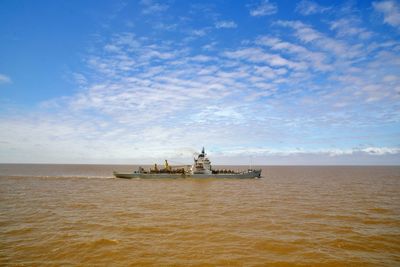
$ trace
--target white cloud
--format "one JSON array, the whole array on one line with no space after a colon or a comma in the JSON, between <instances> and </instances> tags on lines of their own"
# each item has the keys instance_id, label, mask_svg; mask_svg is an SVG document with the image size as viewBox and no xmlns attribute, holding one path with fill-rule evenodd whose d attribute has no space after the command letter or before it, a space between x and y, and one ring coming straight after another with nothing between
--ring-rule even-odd
<instances>
[{"instance_id":1,"label":"white cloud","mask_svg":"<svg viewBox=\"0 0 400 267\"><path fill-rule=\"evenodd\" d=\"M207 30L208 32L209 28L203 28L201 29L196 29L192 30L189 32L190 36L191 37L187 37L191 40L194 38L192 37L203 37L207 35Z\"/></svg>"},{"instance_id":2,"label":"white cloud","mask_svg":"<svg viewBox=\"0 0 400 267\"><path fill-rule=\"evenodd\" d=\"M239 112L240 108L240 106L218 106L210 105L200 111L192 117L193 120L201 122L207 121L211 121L220 122L222 123L227 120L232 120L236 124L240 124L242 123L244 118L242 114Z\"/></svg>"},{"instance_id":3,"label":"white cloud","mask_svg":"<svg viewBox=\"0 0 400 267\"><path fill-rule=\"evenodd\" d=\"M310 150L297 148L295 149L277 149L261 147L253 148L248 148L245 147L241 148L235 148L230 150L224 151L224 154L231 156L236 155L246 156L253 155L279 155L283 156L298 155L306 154L311 155L328 155L333 157L346 155L350 155L362 153L365 154L378 156L387 155L391 155L400 154L400 147L370 147L362 148L340 149L336 148L324 149L312 149Z\"/></svg>"},{"instance_id":4,"label":"white cloud","mask_svg":"<svg viewBox=\"0 0 400 267\"><path fill-rule=\"evenodd\" d=\"M400 29L400 8L399 4L395 1L391 0L386 0L384 1L377 1L372 3L373 8L377 11L383 14L384 18L384 22L390 25L399 29Z\"/></svg>"},{"instance_id":5,"label":"white cloud","mask_svg":"<svg viewBox=\"0 0 400 267\"><path fill-rule=\"evenodd\" d=\"M199 62L208 62L212 60L213 58L209 56L201 55L197 55L195 56L190 58L191 60Z\"/></svg>"},{"instance_id":6,"label":"white cloud","mask_svg":"<svg viewBox=\"0 0 400 267\"><path fill-rule=\"evenodd\" d=\"M3 84L12 83L12 81L10 77L4 74L0 74L0 84Z\"/></svg>"},{"instance_id":7,"label":"white cloud","mask_svg":"<svg viewBox=\"0 0 400 267\"><path fill-rule=\"evenodd\" d=\"M154 14L162 12L168 9L169 7L169 6L165 4L161 4L155 1L151 0L141 0L140 4L143 6L142 13L147 15L148 14Z\"/></svg>"},{"instance_id":8,"label":"white cloud","mask_svg":"<svg viewBox=\"0 0 400 267\"><path fill-rule=\"evenodd\" d=\"M236 28L237 26L237 24L233 21L219 21L215 23L215 27L219 29L220 28Z\"/></svg>"},{"instance_id":9,"label":"white cloud","mask_svg":"<svg viewBox=\"0 0 400 267\"><path fill-rule=\"evenodd\" d=\"M207 51L211 51L216 49L216 46L218 43L214 41L212 42L207 44L202 47L202 49Z\"/></svg>"},{"instance_id":10,"label":"white cloud","mask_svg":"<svg viewBox=\"0 0 400 267\"><path fill-rule=\"evenodd\" d=\"M160 22L152 24L155 29L166 31L172 31L177 29L178 25L179 24L168 24Z\"/></svg>"},{"instance_id":11,"label":"white cloud","mask_svg":"<svg viewBox=\"0 0 400 267\"><path fill-rule=\"evenodd\" d=\"M78 85L83 86L87 84L87 80L85 76L81 73L72 73L72 76L74 80Z\"/></svg>"},{"instance_id":12,"label":"white cloud","mask_svg":"<svg viewBox=\"0 0 400 267\"><path fill-rule=\"evenodd\" d=\"M361 52L358 45L347 45L344 41L333 38L323 33L316 30L311 26L304 23L300 21L278 21L277 24L286 27L292 28L295 32L296 37L303 42L309 45L310 47L315 46L317 49L328 52L332 53L336 56L334 57L350 59L359 57Z\"/></svg>"},{"instance_id":13,"label":"white cloud","mask_svg":"<svg viewBox=\"0 0 400 267\"><path fill-rule=\"evenodd\" d=\"M318 14L323 13L331 9L330 7L326 7L322 6L317 3L313 1L307 0L301 0L296 7L296 11L302 14L303 15L307 15Z\"/></svg>"},{"instance_id":14,"label":"white cloud","mask_svg":"<svg viewBox=\"0 0 400 267\"><path fill-rule=\"evenodd\" d=\"M277 8L276 4L268 2L270 1L268 0L262 0L260 3L254 6L250 7L250 15L253 16L262 16L271 15L277 13L278 8Z\"/></svg>"},{"instance_id":15,"label":"white cloud","mask_svg":"<svg viewBox=\"0 0 400 267\"><path fill-rule=\"evenodd\" d=\"M308 50L306 47L291 43L280 40L279 38L267 36L262 36L256 39L256 43L265 46L270 47L271 50L285 52L289 53L299 61L308 62L310 68L321 71L325 71L332 70L332 67L327 60L325 53L313 51Z\"/></svg>"},{"instance_id":16,"label":"white cloud","mask_svg":"<svg viewBox=\"0 0 400 267\"><path fill-rule=\"evenodd\" d=\"M313 29L312 27L300 21L276 21L277 25L288 27L292 28L292 29L296 30L296 34L299 39L305 42L311 42L315 40L320 39L322 38L322 34Z\"/></svg>"},{"instance_id":17,"label":"white cloud","mask_svg":"<svg viewBox=\"0 0 400 267\"><path fill-rule=\"evenodd\" d=\"M277 54L272 54L264 52L261 48L254 48L248 47L250 48L245 48L233 51L225 52L225 56L234 59L239 59L259 63L263 63L267 64L271 66L278 67L284 66L289 68L298 69L304 69L307 67L303 64L298 62L291 61Z\"/></svg>"},{"instance_id":18,"label":"white cloud","mask_svg":"<svg viewBox=\"0 0 400 267\"><path fill-rule=\"evenodd\" d=\"M373 33L358 25L362 24L359 20L354 17L346 17L348 18L343 18L333 21L330 23L330 27L332 30L336 30L337 32L338 37L348 37L355 36L360 38L361 39L367 39L371 37Z\"/></svg>"},{"instance_id":19,"label":"white cloud","mask_svg":"<svg viewBox=\"0 0 400 267\"><path fill-rule=\"evenodd\" d=\"M400 148L398 147L366 147L368 148L363 148L358 151L363 152L364 152L371 155L378 155L395 154L399 154L400 152Z\"/></svg>"}]
</instances>

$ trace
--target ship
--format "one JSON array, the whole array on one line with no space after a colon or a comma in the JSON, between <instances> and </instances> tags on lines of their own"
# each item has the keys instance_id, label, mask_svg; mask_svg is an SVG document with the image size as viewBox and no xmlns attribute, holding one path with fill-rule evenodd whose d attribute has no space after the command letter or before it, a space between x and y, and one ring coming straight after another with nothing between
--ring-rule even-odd
<instances>
[{"instance_id":1,"label":"ship","mask_svg":"<svg viewBox=\"0 0 400 267\"><path fill-rule=\"evenodd\" d=\"M244 179L261 178L261 169L254 169L250 168L242 171L236 171L228 169L213 169L210 161L203 146L202 152L195 157L192 165L184 165L172 166L165 159L164 168L159 168L158 164L154 164L154 167L147 170L139 166L137 170L130 173L122 173L114 171L113 174L116 178L132 179L137 178L141 179L156 178L223 178Z\"/></svg>"}]
</instances>

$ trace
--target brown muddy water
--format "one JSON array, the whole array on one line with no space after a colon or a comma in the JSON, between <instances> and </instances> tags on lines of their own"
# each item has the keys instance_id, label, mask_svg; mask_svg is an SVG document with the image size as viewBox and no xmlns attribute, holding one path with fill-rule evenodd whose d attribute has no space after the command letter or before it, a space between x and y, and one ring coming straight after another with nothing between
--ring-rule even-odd
<instances>
[{"instance_id":1,"label":"brown muddy water","mask_svg":"<svg viewBox=\"0 0 400 267\"><path fill-rule=\"evenodd\" d=\"M254 180L180 179L156 180L136 180L110 179L112 170L130 170L129 166L83 165L13 165L1 164L0 169L0 265L5 266L345 266L400 266L400 167L263 167L263 178Z\"/></svg>"}]
</instances>

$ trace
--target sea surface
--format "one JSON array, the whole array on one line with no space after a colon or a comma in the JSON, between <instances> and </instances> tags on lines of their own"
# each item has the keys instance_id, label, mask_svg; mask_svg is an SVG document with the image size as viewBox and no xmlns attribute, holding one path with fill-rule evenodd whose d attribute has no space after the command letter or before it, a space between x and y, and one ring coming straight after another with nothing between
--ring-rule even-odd
<instances>
[{"instance_id":1,"label":"sea surface","mask_svg":"<svg viewBox=\"0 0 400 267\"><path fill-rule=\"evenodd\" d=\"M0 164L0 266L400 266L400 167L317 167L263 166L262 179L247 180L189 179L143 180L130 180L111 178L112 170L131 171L133 166L91 165L42 165ZM232 166L238 169L247 167Z\"/></svg>"}]
</instances>

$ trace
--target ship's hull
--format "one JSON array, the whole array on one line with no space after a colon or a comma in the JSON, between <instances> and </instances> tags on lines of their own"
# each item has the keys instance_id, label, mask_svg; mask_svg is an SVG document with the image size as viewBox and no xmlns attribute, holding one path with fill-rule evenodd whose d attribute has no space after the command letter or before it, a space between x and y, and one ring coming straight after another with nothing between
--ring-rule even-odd
<instances>
[{"instance_id":1,"label":"ship's hull","mask_svg":"<svg viewBox=\"0 0 400 267\"><path fill-rule=\"evenodd\" d=\"M181 174L159 173L123 173L113 172L114 176L118 178L131 179L163 179L168 178L166 179L189 178L196 178L194 179L201 178L201 179L208 178L212 178L235 179L244 179L261 178L261 170L254 170L251 171L240 173L213 174L210 175L206 174Z\"/></svg>"}]
</instances>

